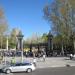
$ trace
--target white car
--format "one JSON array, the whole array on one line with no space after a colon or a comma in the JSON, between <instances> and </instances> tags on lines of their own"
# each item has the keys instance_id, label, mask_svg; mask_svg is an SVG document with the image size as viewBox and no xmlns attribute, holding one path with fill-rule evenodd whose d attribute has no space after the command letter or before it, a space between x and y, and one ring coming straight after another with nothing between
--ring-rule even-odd
<instances>
[{"instance_id":1,"label":"white car","mask_svg":"<svg viewBox=\"0 0 75 75\"><path fill-rule=\"evenodd\" d=\"M29 73L30 72L34 71L36 69L33 63L17 63L13 65L5 66L6 67L2 68L2 71L8 74L12 72L20 72L24 71Z\"/></svg>"}]
</instances>

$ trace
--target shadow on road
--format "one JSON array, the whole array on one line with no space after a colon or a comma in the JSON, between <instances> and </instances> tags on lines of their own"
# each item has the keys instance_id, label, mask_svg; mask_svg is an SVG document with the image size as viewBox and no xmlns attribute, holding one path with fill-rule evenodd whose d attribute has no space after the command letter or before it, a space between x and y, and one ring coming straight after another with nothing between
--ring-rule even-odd
<instances>
[{"instance_id":1,"label":"shadow on road","mask_svg":"<svg viewBox=\"0 0 75 75\"><path fill-rule=\"evenodd\" d=\"M66 58L63 60L70 60L70 58Z\"/></svg>"}]
</instances>

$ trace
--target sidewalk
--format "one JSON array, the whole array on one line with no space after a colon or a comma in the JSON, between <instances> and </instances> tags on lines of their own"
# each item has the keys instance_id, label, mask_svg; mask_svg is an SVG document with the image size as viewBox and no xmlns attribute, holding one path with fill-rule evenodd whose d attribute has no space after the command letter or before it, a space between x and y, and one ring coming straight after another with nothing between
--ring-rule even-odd
<instances>
[{"instance_id":1,"label":"sidewalk","mask_svg":"<svg viewBox=\"0 0 75 75\"><path fill-rule=\"evenodd\" d=\"M37 68L42 68L55 67L66 67L66 65L75 66L75 61L69 60L69 58L63 57L53 57L51 58L46 58L46 61L44 62L37 62Z\"/></svg>"},{"instance_id":2,"label":"sidewalk","mask_svg":"<svg viewBox=\"0 0 75 75\"><path fill-rule=\"evenodd\" d=\"M38 59L37 57L37 68L42 68L55 67L66 67L66 65L75 66L75 61L71 60L67 57L50 57L45 59L47 60L45 62L44 63L42 58ZM25 61L28 61L33 62L33 58L24 58ZM21 58L17 57L16 60L19 61L20 61ZM1 63L0 65L0 69L2 67ZM8 61L10 58L7 58Z\"/></svg>"},{"instance_id":3,"label":"sidewalk","mask_svg":"<svg viewBox=\"0 0 75 75\"><path fill-rule=\"evenodd\" d=\"M75 66L75 61L73 60L71 60L67 57L50 57L45 59L47 60L45 62L44 63L42 58L41 58L38 60L37 58L37 68L42 68L55 67L66 67L66 65ZM33 59L31 58L29 58L30 61L32 62ZM28 59L27 59L27 60L28 60Z\"/></svg>"}]
</instances>

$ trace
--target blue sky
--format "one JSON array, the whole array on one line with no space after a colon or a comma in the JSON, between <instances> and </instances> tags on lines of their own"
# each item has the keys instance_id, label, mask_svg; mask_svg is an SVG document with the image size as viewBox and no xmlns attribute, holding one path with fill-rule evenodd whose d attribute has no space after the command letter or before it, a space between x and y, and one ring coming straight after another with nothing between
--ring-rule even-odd
<instances>
[{"instance_id":1,"label":"blue sky","mask_svg":"<svg viewBox=\"0 0 75 75\"><path fill-rule=\"evenodd\" d=\"M0 0L0 4L3 8L4 10L4 14L8 23L9 27L10 25L10 31L12 28L16 28L15 27L20 29L24 35L25 38L29 37L34 33L42 34L48 32L50 28L49 24L43 17L43 8L46 4L47 3L52 2L52 0Z\"/></svg>"}]
</instances>

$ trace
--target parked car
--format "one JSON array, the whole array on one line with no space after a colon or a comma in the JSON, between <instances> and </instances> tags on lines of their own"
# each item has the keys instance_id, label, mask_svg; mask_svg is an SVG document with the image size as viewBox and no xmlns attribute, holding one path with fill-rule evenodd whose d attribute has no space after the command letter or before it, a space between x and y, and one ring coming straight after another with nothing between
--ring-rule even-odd
<instances>
[{"instance_id":1,"label":"parked car","mask_svg":"<svg viewBox=\"0 0 75 75\"><path fill-rule=\"evenodd\" d=\"M28 62L30 63L26 62L24 63L17 63L12 65L6 66L3 68L2 67L2 71L8 74L12 72L23 72L21 71L25 72L24 71L29 73L30 72L34 71L36 69L34 65L35 64Z\"/></svg>"}]
</instances>

